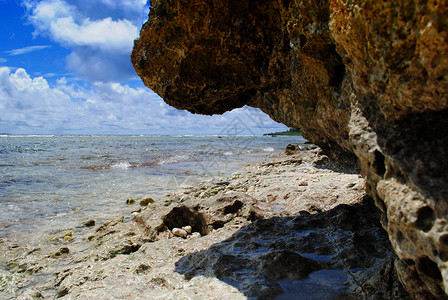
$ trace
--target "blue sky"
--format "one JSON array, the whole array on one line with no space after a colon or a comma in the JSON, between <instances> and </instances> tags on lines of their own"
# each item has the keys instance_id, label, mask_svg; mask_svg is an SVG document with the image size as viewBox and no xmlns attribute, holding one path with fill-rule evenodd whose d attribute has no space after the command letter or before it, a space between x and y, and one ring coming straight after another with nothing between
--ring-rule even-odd
<instances>
[{"instance_id":1,"label":"blue sky","mask_svg":"<svg viewBox=\"0 0 448 300\"><path fill-rule=\"evenodd\" d=\"M162 99L144 86L134 71L130 62L133 40L137 37L142 24L146 21L149 8L145 0L0 0L0 132L19 134L223 134L231 125L236 133L247 134L259 134L287 129L284 125L276 123L258 109L246 107L220 115L210 116L194 115L188 112L176 110L164 103Z\"/></svg>"}]
</instances>

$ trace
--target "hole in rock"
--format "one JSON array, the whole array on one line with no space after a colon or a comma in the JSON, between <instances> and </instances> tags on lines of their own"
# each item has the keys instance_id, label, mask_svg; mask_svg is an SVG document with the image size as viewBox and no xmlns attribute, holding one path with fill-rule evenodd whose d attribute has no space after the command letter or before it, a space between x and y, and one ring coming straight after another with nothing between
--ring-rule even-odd
<instances>
[{"instance_id":1,"label":"hole in rock","mask_svg":"<svg viewBox=\"0 0 448 300\"><path fill-rule=\"evenodd\" d=\"M171 210L168 214L164 216L163 220L166 227L167 227L171 230L174 228L181 228L190 225L192 228L193 232L198 232L202 235L205 235L209 233L207 223L202 213L197 212L185 206L179 206L181 207L176 207Z\"/></svg>"},{"instance_id":2,"label":"hole in rock","mask_svg":"<svg viewBox=\"0 0 448 300\"><path fill-rule=\"evenodd\" d=\"M243 204L243 202L237 200L232 203L232 204L225 207L223 213L226 214L232 214L237 212L242 208Z\"/></svg>"},{"instance_id":3,"label":"hole in rock","mask_svg":"<svg viewBox=\"0 0 448 300\"><path fill-rule=\"evenodd\" d=\"M403 242L404 238L404 236L402 232L401 231L397 231L396 237L398 242L400 243Z\"/></svg>"},{"instance_id":4,"label":"hole in rock","mask_svg":"<svg viewBox=\"0 0 448 300\"><path fill-rule=\"evenodd\" d=\"M380 151L376 150L374 152L374 156L373 167L375 171L379 176L383 177L386 171L385 161L385 157L384 156Z\"/></svg>"},{"instance_id":5,"label":"hole in rock","mask_svg":"<svg viewBox=\"0 0 448 300\"><path fill-rule=\"evenodd\" d=\"M305 35L301 34L299 37L300 45L300 47L302 47L307 43L307 39Z\"/></svg>"},{"instance_id":6,"label":"hole in rock","mask_svg":"<svg viewBox=\"0 0 448 300\"><path fill-rule=\"evenodd\" d=\"M430 207L426 206L421 208L417 211L417 220L415 224L417 228L425 232L428 232L432 227L435 221L435 213Z\"/></svg>"},{"instance_id":7,"label":"hole in rock","mask_svg":"<svg viewBox=\"0 0 448 300\"><path fill-rule=\"evenodd\" d=\"M415 264L415 262L411 259L405 259L404 262L409 266L414 266Z\"/></svg>"},{"instance_id":8,"label":"hole in rock","mask_svg":"<svg viewBox=\"0 0 448 300\"><path fill-rule=\"evenodd\" d=\"M448 234L443 234L445 235L440 236L439 241L442 246L447 247L448 247Z\"/></svg>"},{"instance_id":9,"label":"hole in rock","mask_svg":"<svg viewBox=\"0 0 448 300\"><path fill-rule=\"evenodd\" d=\"M417 263L417 270L422 273L429 277L440 281L442 280L442 276L440 271L438 268L437 264L435 263L427 257L426 256L421 258L420 258Z\"/></svg>"},{"instance_id":10,"label":"hole in rock","mask_svg":"<svg viewBox=\"0 0 448 300\"><path fill-rule=\"evenodd\" d=\"M439 256L441 260L445 262L448 261L448 252L443 251L439 253Z\"/></svg>"},{"instance_id":11,"label":"hole in rock","mask_svg":"<svg viewBox=\"0 0 448 300\"><path fill-rule=\"evenodd\" d=\"M332 87L340 87L344 78L346 71L345 65L343 64L339 64L334 66L333 71L330 77L329 85Z\"/></svg>"}]
</instances>

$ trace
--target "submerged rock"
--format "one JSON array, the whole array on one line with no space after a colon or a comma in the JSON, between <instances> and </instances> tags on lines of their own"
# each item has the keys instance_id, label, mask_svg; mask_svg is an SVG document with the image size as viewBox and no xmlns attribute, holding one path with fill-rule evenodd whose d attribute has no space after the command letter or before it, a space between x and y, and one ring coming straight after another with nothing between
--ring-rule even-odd
<instances>
[{"instance_id":1,"label":"submerged rock","mask_svg":"<svg viewBox=\"0 0 448 300\"><path fill-rule=\"evenodd\" d=\"M150 197L145 197L147 198L144 198L138 203L142 206L146 206L150 204L155 202L155 200L154 199Z\"/></svg>"},{"instance_id":2,"label":"submerged rock","mask_svg":"<svg viewBox=\"0 0 448 300\"><path fill-rule=\"evenodd\" d=\"M63 231L60 236L63 237L71 237L73 236L73 232L70 230L65 230L67 231Z\"/></svg>"},{"instance_id":3,"label":"submerged rock","mask_svg":"<svg viewBox=\"0 0 448 300\"><path fill-rule=\"evenodd\" d=\"M135 203L135 200L133 198L129 198L125 200L127 201L125 203L130 205Z\"/></svg>"},{"instance_id":4,"label":"submerged rock","mask_svg":"<svg viewBox=\"0 0 448 300\"><path fill-rule=\"evenodd\" d=\"M90 227L95 226L96 223L95 220L91 219L82 223L82 226L86 227Z\"/></svg>"}]
</instances>

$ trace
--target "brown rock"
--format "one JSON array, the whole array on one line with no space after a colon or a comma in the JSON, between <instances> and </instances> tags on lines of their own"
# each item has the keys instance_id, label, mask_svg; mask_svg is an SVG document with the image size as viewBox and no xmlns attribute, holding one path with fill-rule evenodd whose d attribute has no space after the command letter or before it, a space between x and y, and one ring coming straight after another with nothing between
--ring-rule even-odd
<instances>
[{"instance_id":1,"label":"brown rock","mask_svg":"<svg viewBox=\"0 0 448 300\"><path fill-rule=\"evenodd\" d=\"M140 201L140 205L142 206L146 206L150 204L155 202L154 199L153 199L150 197L146 197L144 198Z\"/></svg>"},{"instance_id":2,"label":"brown rock","mask_svg":"<svg viewBox=\"0 0 448 300\"><path fill-rule=\"evenodd\" d=\"M285 154L288 155L292 155L297 153L299 148L298 144L288 144L285 150Z\"/></svg>"},{"instance_id":3,"label":"brown rock","mask_svg":"<svg viewBox=\"0 0 448 300\"><path fill-rule=\"evenodd\" d=\"M90 227L95 226L95 222L96 224L95 220L91 219L82 223L82 226L86 227Z\"/></svg>"},{"instance_id":4,"label":"brown rock","mask_svg":"<svg viewBox=\"0 0 448 300\"><path fill-rule=\"evenodd\" d=\"M330 159L353 164L357 158L369 192L374 198L377 206L383 213L383 226L387 230L394 249L400 259L413 267L396 267L401 280L414 277L415 284L407 285L411 293L420 294L419 290L439 298L448 294L448 255L443 236L447 235L448 211L448 152L448 46L447 1L326 1L255 1L203 0L180 1L152 0L153 7L132 52L133 65L147 87L155 91L170 105L196 113L209 114L221 113L245 105L258 107L274 119L291 127L301 128L304 137L321 147Z\"/></svg>"}]
</instances>

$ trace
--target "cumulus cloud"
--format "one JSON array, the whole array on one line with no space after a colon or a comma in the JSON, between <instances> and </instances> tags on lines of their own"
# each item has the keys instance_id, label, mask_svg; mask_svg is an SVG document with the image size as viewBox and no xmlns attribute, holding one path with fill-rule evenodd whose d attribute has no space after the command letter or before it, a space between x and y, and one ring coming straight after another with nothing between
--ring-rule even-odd
<instances>
[{"instance_id":1,"label":"cumulus cloud","mask_svg":"<svg viewBox=\"0 0 448 300\"><path fill-rule=\"evenodd\" d=\"M31 77L25 70L20 68L15 71L6 67L0 67L0 109L2 113L0 120L1 131L16 133L98 133L121 134L129 133L136 134L191 134L195 133L216 134L259 134L264 132L284 129L285 126L274 122L267 116L257 109L246 107L232 111L220 116L210 116L194 115L185 111L179 111L167 105L157 95L145 88L134 88L124 84L99 82L93 84L91 88L85 88L63 77L56 81L55 86L50 86L46 79L42 77Z\"/></svg>"},{"instance_id":2,"label":"cumulus cloud","mask_svg":"<svg viewBox=\"0 0 448 300\"><path fill-rule=\"evenodd\" d=\"M35 46L30 46L17 49L10 50L4 52L6 53L13 56L20 55L36 51L52 47L49 45L37 45Z\"/></svg>"},{"instance_id":3,"label":"cumulus cloud","mask_svg":"<svg viewBox=\"0 0 448 300\"><path fill-rule=\"evenodd\" d=\"M111 1L107 0L95 1L77 0L68 2L64 0L52 0L46 1L24 0L24 5L27 9L29 22L34 26L35 30L34 34L48 37L52 40L73 51L67 59L67 67L90 80L101 81L126 80L135 76L130 61L129 56L133 46L133 40L138 37L139 31L142 21L141 13L147 11L146 1L137 0L133 1ZM97 59L97 69L89 70L92 63L92 57ZM99 64L102 68L98 68Z\"/></svg>"},{"instance_id":4,"label":"cumulus cloud","mask_svg":"<svg viewBox=\"0 0 448 300\"><path fill-rule=\"evenodd\" d=\"M117 20L113 20L109 17L98 20L92 20L87 16L80 14L76 7L70 5L64 1L58 0L54 0L49 2L39 2L32 6L32 13L29 19L35 25L37 33L48 34L53 40L69 47L75 46L85 46L100 50L100 51L126 53L132 48L133 41L138 35L138 28L128 20L124 19Z\"/></svg>"}]
</instances>

